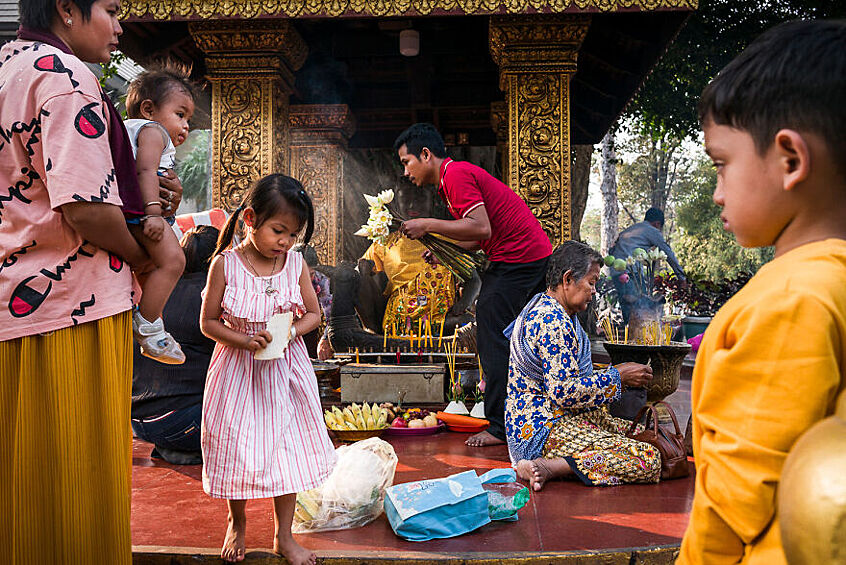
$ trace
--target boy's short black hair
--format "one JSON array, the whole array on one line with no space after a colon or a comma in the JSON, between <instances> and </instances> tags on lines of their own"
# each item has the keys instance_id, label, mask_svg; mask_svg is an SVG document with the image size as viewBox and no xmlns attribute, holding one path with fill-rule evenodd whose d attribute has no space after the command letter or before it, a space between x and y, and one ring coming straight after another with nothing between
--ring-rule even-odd
<instances>
[{"instance_id":1,"label":"boy's short black hair","mask_svg":"<svg viewBox=\"0 0 846 565\"><path fill-rule=\"evenodd\" d=\"M174 90L182 90L192 98L196 99L196 86L190 81L190 68L174 61L171 60L152 65L133 79L127 90L126 104L127 116L134 119L142 118L140 107L142 102L147 99L151 100L158 108Z\"/></svg>"},{"instance_id":2,"label":"boy's short black hair","mask_svg":"<svg viewBox=\"0 0 846 565\"><path fill-rule=\"evenodd\" d=\"M665 222L665 217L664 213L660 209L652 207L647 210L644 217L644 221L649 222L659 222L663 226Z\"/></svg>"},{"instance_id":3,"label":"boy's short black hair","mask_svg":"<svg viewBox=\"0 0 846 565\"><path fill-rule=\"evenodd\" d=\"M396 140L394 144L394 151L397 152L404 144L408 153L418 158L421 152L424 147L428 148L435 157L441 158L446 157L446 148L442 137L434 125L427 123L416 123L405 130Z\"/></svg>"},{"instance_id":4,"label":"boy's short black hair","mask_svg":"<svg viewBox=\"0 0 846 565\"><path fill-rule=\"evenodd\" d=\"M23 27L38 30L49 30L51 25L52 19L56 13L56 4L55 0L19 0L18 5L20 22ZM91 13L91 7L97 0L71 0L80 10L84 20L90 19Z\"/></svg>"},{"instance_id":5,"label":"boy's short black hair","mask_svg":"<svg viewBox=\"0 0 846 565\"><path fill-rule=\"evenodd\" d=\"M772 28L760 36L722 70L703 91L698 108L699 119L703 125L710 121L718 125L724 125L749 132L759 153L763 154L769 149L778 130L787 128L820 136L846 177L846 20L789 21Z\"/></svg>"}]
</instances>

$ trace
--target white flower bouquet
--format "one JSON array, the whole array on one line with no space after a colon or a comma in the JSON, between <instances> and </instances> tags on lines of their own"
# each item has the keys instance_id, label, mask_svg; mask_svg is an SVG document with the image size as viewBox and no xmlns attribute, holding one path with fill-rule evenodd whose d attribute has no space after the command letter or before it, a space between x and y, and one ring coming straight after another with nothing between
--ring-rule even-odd
<instances>
[{"instance_id":1,"label":"white flower bouquet","mask_svg":"<svg viewBox=\"0 0 846 565\"><path fill-rule=\"evenodd\" d=\"M394 195L393 190L388 189L381 192L375 196L365 194L364 197L370 207L368 220L354 235L366 237L372 241L384 245L389 234L394 220L393 216L386 206L393 201Z\"/></svg>"},{"instance_id":2,"label":"white flower bouquet","mask_svg":"<svg viewBox=\"0 0 846 565\"><path fill-rule=\"evenodd\" d=\"M459 279L465 282L471 279L474 271L484 263L484 258L479 254L469 252L457 245L431 234L427 234L418 239L436 258ZM363 195L370 207L368 222L362 226L354 235L366 237L372 241L384 245L392 227L398 229L404 219L389 210L387 205L394 200L394 191L389 189L381 191L378 195Z\"/></svg>"}]
</instances>

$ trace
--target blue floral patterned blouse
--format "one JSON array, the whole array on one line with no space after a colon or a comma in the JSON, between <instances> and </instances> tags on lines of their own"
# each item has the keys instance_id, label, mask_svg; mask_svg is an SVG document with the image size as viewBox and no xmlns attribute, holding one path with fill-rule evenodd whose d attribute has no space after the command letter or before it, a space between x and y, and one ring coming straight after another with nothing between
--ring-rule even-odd
<instances>
[{"instance_id":1,"label":"blue floral patterned blouse","mask_svg":"<svg viewBox=\"0 0 846 565\"><path fill-rule=\"evenodd\" d=\"M621 390L620 374L613 366L605 371L593 373L590 361L590 347L587 334L553 297L543 293L531 301L516 320L513 328L505 413L506 434L511 458L514 462L541 457L546 440L553 425L563 417L575 416L604 406L619 398Z\"/></svg>"}]
</instances>

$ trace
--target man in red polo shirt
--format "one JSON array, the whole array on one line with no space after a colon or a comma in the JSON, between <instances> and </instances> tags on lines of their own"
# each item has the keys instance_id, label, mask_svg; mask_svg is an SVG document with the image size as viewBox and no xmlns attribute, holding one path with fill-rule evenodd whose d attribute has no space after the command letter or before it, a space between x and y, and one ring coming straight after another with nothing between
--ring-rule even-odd
<instances>
[{"instance_id":1,"label":"man in red polo shirt","mask_svg":"<svg viewBox=\"0 0 846 565\"><path fill-rule=\"evenodd\" d=\"M471 446L497 445L505 442L504 411L509 359L509 343L502 331L516 318L530 297L546 288L545 279L547 264L552 248L547 235L524 201L504 184L479 167L447 157L443 138L432 124L417 123L411 126L398 137L394 145L407 177L417 186L435 185L456 220L441 220L433 218L412 219L403 223L402 232L414 240L430 232L451 238L467 249L483 249L491 263L484 273L476 310L478 353L486 376L485 409L486 417L491 423L488 429L469 438L466 443Z\"/></svg>"}]
</instances>

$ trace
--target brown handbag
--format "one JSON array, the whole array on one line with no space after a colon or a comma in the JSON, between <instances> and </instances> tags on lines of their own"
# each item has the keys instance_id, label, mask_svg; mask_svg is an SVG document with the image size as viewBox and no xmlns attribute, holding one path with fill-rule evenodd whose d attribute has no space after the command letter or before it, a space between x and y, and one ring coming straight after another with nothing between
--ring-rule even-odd
<instances>
[{"instance_id":1,"label":"brown handbag","mask_svg":"<svg viewBox=\"0 0 846 565\"><path fill-rule=\"evenodd\" d=\"M684 438L679 427L675 414L668 404L662 401L651 404L647 404L639 411L626 434L626 437L652 445L659 450L661 458L661 480L681 478L688 476L689 472L687 457L684 445ZM662 404L668 412L674 425L675 433L660 427L658 423L658 417L655 406ZM646 414L646 421L644 430L638 433L636 431L637 425Z\"/></svg>"}]
</instances>

